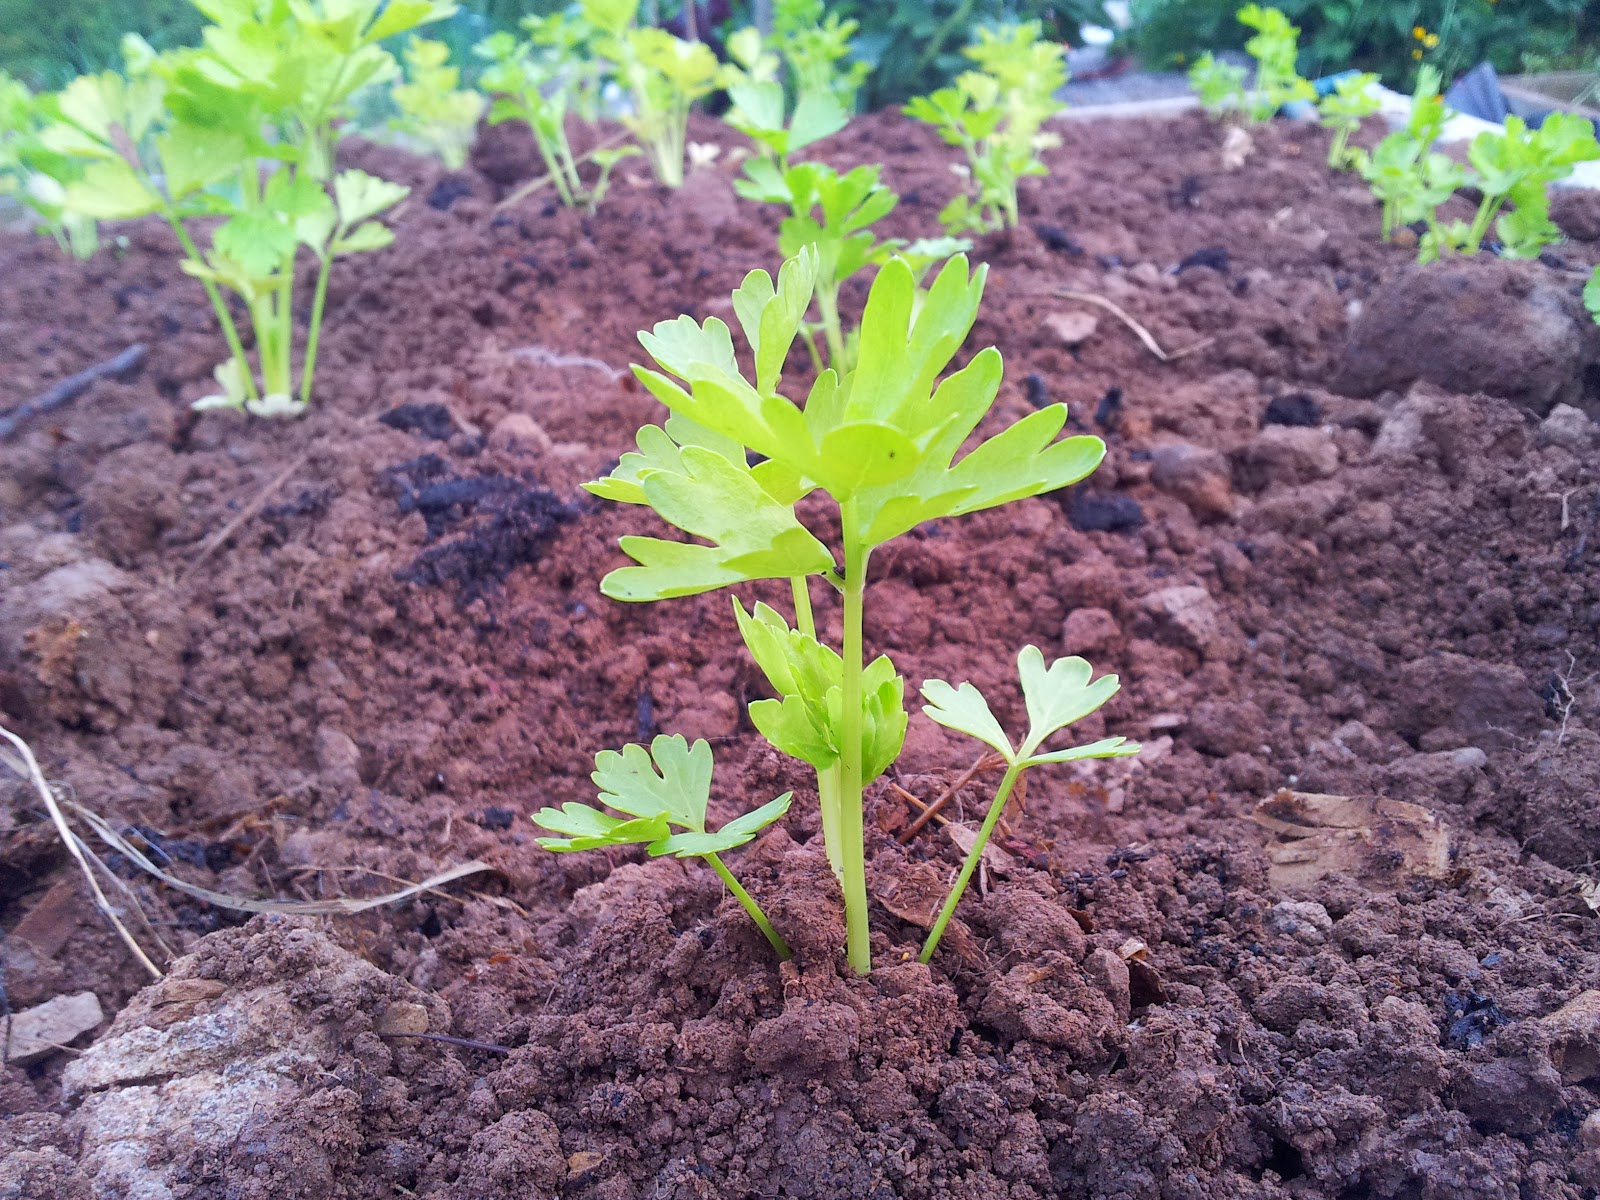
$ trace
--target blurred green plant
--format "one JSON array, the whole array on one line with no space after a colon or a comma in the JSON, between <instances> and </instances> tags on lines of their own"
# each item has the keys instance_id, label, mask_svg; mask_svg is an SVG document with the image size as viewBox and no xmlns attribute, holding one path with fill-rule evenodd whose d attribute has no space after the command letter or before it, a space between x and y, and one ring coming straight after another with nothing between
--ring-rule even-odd
<instances>
[{"instance_id":1,"label":"blurred green plant","mask_svg":"<svg viewBox=\"0 0 1600 1200\"><path fill-rule=\"evenodd\" d=\"M407 42L402 56L405 64L405 80L392 85L391 96L398 112L388 123L388 128L404 145L438 157L449 170L459 170L464 165L487 101L479 91L460 88L461 69L450 64L450 48L443 42L412 36Z\"/></svg>"},{"instance_id":2,"label":"blurred green plant","mask_svg":"<svg viewBox=\"0 0 1600 1200\"><path fill-rule=\"evenodd\" d=\"M1448 79L1486 60L1502 73L1588 67L1600 49L1600 6L1589 0L1401 0L1395 4L1377 0L1280 0L1278 7L1301 28L1299 70L1312 78L1353 68L1378 73L1392 87L1409 87L1421 62L1432 63ZM1125 40L1150 67L1187 67L1199 51L1241 47L1244 34L1232 24L1233 0L1132 0L1133 29Z\"/></svg>"},{"instance_id":3,"label":"blurred green plant","mask_svg":"<svg viewBox=\"0 0 1600 1200\"><path fill-rule=\"evenodd\" d=\"M0 197L8 197L30 214L35 231L50 233L64 251L87 259L98 246L98 224L93 218L68 211L65 205L67 187L82 179L83 163L50 148L43 139L44 130L61 119L58 101L53 94L34 95L26 85L0 70Z\"/></svg>"}]
</instances>

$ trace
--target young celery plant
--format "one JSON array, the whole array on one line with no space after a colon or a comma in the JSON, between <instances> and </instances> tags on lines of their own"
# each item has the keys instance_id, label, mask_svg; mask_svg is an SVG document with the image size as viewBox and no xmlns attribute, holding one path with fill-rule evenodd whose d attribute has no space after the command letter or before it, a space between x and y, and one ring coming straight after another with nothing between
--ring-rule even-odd
<instances>
[{"instance_id":1,"label":"young celery plant","mask_svg":"<svg viewBox=\"0 0 1600 1200\"><path fill-rule=\"evenodd\" d=\"M1097 710L1116 693L1120 685L1117 675L1107 675L1091 682L1092 668L1086 660L1076 657L1058 659L1047 668L1041 650L1029 644L1018 655L1019 675L1030 727L1019 748L1013 746L981 693L969 682L956 688L941 680L927 680L922 689L926 715L939 724L968 734L997 751L1008 765L994 799L957 878L924 943L919 961L929 962L967 886L1014 787L1029 768L1039 765L1137 754L1142 747L1119 736L1063 750L1040 752L1050 736Z\"/></svg>"},{"instance_id":2,"label":"young celery plant","mask_svg":"<svg viewBox=\"0 0 1600 1200\"><path fill-rule=\"evenodd\" d=\"M558 809L546 807L532 817L537 825L562 837L540 837L539 846L559 853L645 843L651 856L701 857L717 873L773 947L781 961L791 958L791 950L757 903L722 862L719 854L745 844L787 813L793 793L786 793L708 833L705 826L713 774L713 757L709 744L701 738L690 747L682 736L656 736L648 749L638 744L597 752L592 780L599 788L599 803L626 815L621 819L591 806L569 802Z\"/></svg>"},{"instance_id":3,"label":"young celery plant","mask_svg":"<svg viewBox=\"0 0 1600 1200\"><path fill-rule=\"evenodd\" d=\"M828 92L846 112L855 112L859 91L871 70L869 63L851 59L853 37L859 28L859 21L826 11L823 0L775 0L773 7L773 44L783 60L791 90L798 97L809 93Z\"/></svg>"},{"instance_id":4,"label":"young celery plant","mask_svg":"<svg viewBox=\"0 0 1600 1200\"><path fill-rule=\"evenodd\" d=\"M799 90L791 113L785 89L778 79L779 59L765 50L759 32L751 26L730 36L727 49L734 61L724 69L724 81L731 104L724 121L754 141L758 155L776 162L779 174L788 170L790 155L844 128L850 118L833 91L826 87L809 87Z\"/></svg>"},{"instance_id":5,"label":"young celery plant","mask_svg":"<svg viewBox=\"0 0 1600 1200\"><path fill-rule=\"evenodd\" d=\"M993 347L980 351L966 366L939 380L975 321L986 273L957 255L944 264L920 301L912 267L893 258L879 270L868 295L853 369L820 371L802 408L780 392L783 366L811 303L819 275L819 254L809 245L785 263L775 282L764 270L751 272L733 298L735 316L752 353L754 376L742 374L729 327L718 318L664 321L640 339L661 370L635 367L636 376L673 414L665 427L646 426L612 474L587 486L603 498L647 506L695 541L628 536L620 547L635 563L607 574L600 587L611 599L638 602L699 594L757 579L790 580L796 610L793 627L770 607L737 614L752 652L779 696L752 710L752 718L776 747L817 769L825 840L844 892L848 962L859 973L870 969L863 808L864 788L895 759L904 735L903 683L886 657L866 664L862 624L873 550L927 521L974 512L1067 486L1093 471L1104 455L1104 443L1089 435L1056 440L1066 421L1065 405L1048 405L956 458L997 397L1001 360ZM837 651L821 645L807 580L824 579L841 597L843 640ZM802 522L795 506L813 493L830 497L839 515L837 554Z\"/></svg>"},{"instance_id":6,"label":"young celery plant","mask_svg":"<svg viewBox=\"0 0 1600 1200\"><path fill-rule=\"evenodd\" d=\"M844 331L839 311L839 295L842 284L869 263L882 261L898 243L879 240L869 227L895 209L900 197L879 180L880 168L874 164L861 165L843 174L822 163L803 163L785 169L772 158L755 158L746 163L745 177L735 182L735 189L744 198L788 205L791 214L779 225L778 245L781 256L791 258L808 245L816 248L815 300L820 320L800 329L817 370L823 365L815 340L815 329L821 330L828 353L827 364L844 373L854 363L851 342Z\"/></svg>"},{"instance_id":7,"label":"young celery plant","mask_svg":"<svg viewBox=\"0 0 1600 1200\"><path fill-rule=\"evenodd\" d=\"M357 170L333 174L334 152L346 103L361 86L398 73L394 59L379 42L454 12L454 4L431 0L312 0L292 5L212 0L203 9L214 20L201 47L131 58L129 79L110 73L80 77L59 96L60 121L42 135L53 150L84 162L81 178L66 188L64 208L85 218L120 219L158 213L168 220L185 252L183 268L205 287L231 354L215 373L223 391L200 402L272 416L302 413L310 400L329 271L336 257L387 245L393 236L373 218L408 192ZM298 251L303 245L320 263L297 398L292 373L293 307ZM221 288L237 291L249 309L257 348L259 387ZM224 217L209 233L209 250L201 252L189 224L200 217Z\"/></svg>"},{"instance_id":8,"label":"young celery plant","mask_svg":"<svg viewBox=\"0 0 1600 1200\"><path fill-rule=\"evenodd\" d=\"M1188 73L1188 81L1198 97L1202 108L1208 115L1219 120L1247 112L1245 85L1247 71L1241 66L1216 59L1210 51L1202 54L1191 67Z\"/></svg>"},{"instance_id":9,"label":"young celery plant","mask_svg":"<svg viewBox=\"0 0 1600 1200\"><path fill-rule=\"evenodd\" d=\"M405 141L439 158L446 168L453 171L463 168L487 102L480 92L459 87L460 69L449 64L450 49L445 43L412 36L403 51L407 79L392 86L391 95L399 114L390 120L387 128Z\"/></svg>"},{"instance_id":10,"label":"young celery plant","mask_svg":"<svg viewBox=\"0 0 1600 1200\"><path fill-rule=\"evenodd\" d=\"M907 103L904 113L937 127L944 142L964 150L975 194L961 193L939 214L947 233L1015 228L1020 222L1017 188L1020 177L1048 174L1039 152L1060 142L1057 136L1042 132L1043 122L1066 106L1054 97L1067 80L1064 46L1041 40L1042 26L1036 21L979 31L979 40L964 51L980 68L960 74L953 85Z\"/></svg>"},{"instance_id":11,"label":"young celery plant","mask_svg":"<svg viewBox=\"0 0 1600 1200\"><path fill-rule=\"evenodd\" d=\"M1460 170L1451 159L1432 150L1449 115L1439 91L1441 78L1437 69L1427 64L1420 69L1412 97L1407 125L1387 135L1370 154L1359 154L1355 160L1359 171L1383 206L1382 237L1387 242L1398 227L1428 217L1460 183L1451 181ZM1427 200L1448 186L1449 192L1429 206Z\"/></svg>"},{"instance_id":12,"label":"young celery plant","mask_svg":"<svg viewBox=\"0 0 1600 1200\"><path fill-rule=\"evenodd\" d=\"M1362 120L1377 113L1381 103L1374 89L1380 78L1371 72L1344 75L1336 81L1333 90L1319 100L1318 110L1324 124L1333 130L1327 165L1336 169L1348 169L1359 164L1360 156L1351 152L1348 146L1349 137L1359 129Z\"/></svg>"},{"instance_id":13,"label":"young celery plant","mask_svg":"<svg viewBox=\"0 0 1600 1200\"><path fill-rule=\"evenodd\" d=\"M1255 85L1249 99L1247 111L1254 122L1269 121L1287 102L1315 100L1315 86L1298 74L1297 67L1299 28L1293 25L1281 10L1250 3L1237 10L1237 19L1257 32L1246 42L1245 49L1257 62Z\"/></svg>"},{"instance_id":14,"label":"young celery plant","mask_svg":"<svg viewBox=\"0 0 1600 1200\"><path fill-rule=\"evenodd\" d=\"M81 176L81 164L45 145L40 136L44 129L61 118L54 95L35 95L25 84L0 70L0 196L8 196L32 214L36 230L50 233L62 250L79 258L89 258L98 246L98 224L93 219L68 212L64 206L66 187Z\"/></svg>"},{"instance_id":15,"label":"young celery plant","mask_svg":"<svg viewBox=\"0 0 1600 1200\"><path fill-rule=\"evenodd\" d=\"M576 80L560 57L538 52L533 44L519 41L511 33L501 30L478 44L474 52L489 62L479 81L483 87L495 95L488 118L491 125L515 119L525 122L532 132L549 179L563 205L595 212L609 188L610 174L616 163L636 149L604 148L589 154L600 170L594 185L585 185L568 139L566 121L570 101L569 90Z\"/></svg>"},{"instance_id":16,"label":"young celery plant","mask_svg":"<svg viewBox=\"0 0 1600 1200\"><path fill-rule=\"evenodd\" d=\"M715 55L704 43L685 41L660 28L636 26L638 0L583 0L583 16L599 31L594 44L597 52L611 63L613 76L629 95L633 111L622 120L639 141L659 181L672 189L682 186L684 179L688 119L694 104L715 90L722 73Z\"/></svg>"},{"instance_id":17,"label":"young celery plant","mask_svg":"<svg viewBox=\"0 0 1600 1200\"><path fill-rule=\"evenodd\" d=\"M1479 207L1460 248L1464 254L1476 254L1493 223L1508 257L1536 257L1544 247L1560 239L1560 231L1549 218L1548 185L1571 174L1575 164L1600 158L1600 150L1591 121L1573 114L1557 112L1548 115L1537 130L1530 130L1520 117L1507 116L1502 130L1480 132L1471 145L1468 158L1479 175L1474 182L1481 194ZM1508 201L1512 207L1510 213L1501 213Z\"/></svg>"}]
</instances>

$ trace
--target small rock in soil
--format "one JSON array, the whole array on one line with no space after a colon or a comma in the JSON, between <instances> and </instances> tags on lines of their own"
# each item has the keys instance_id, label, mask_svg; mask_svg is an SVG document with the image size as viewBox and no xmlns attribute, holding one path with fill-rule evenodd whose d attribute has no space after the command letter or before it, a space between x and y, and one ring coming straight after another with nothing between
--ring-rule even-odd
<instances>
[{"instance_id":1,"label":"small rock in soil","mask_svg":"<svg viewBox=\"0 0 1600 1200\"><path fill-rule=\"evenodd\" d=\"M1179 442L1159 446L1152 453L1151 481L1159 488L1178 498L1200 519L1225 519L1234 515L1236 503L1232 488L1232 477L1227 459L1218 451Z\"/></svg>"},{"instance_id":2,"label":"small rock in soil","mask_svg":"<svg viewBox=\"0 0 1600 1200\"><path fill-rule=\"evenodd\" d=\"M430 440L449 441L459 430L448 408L443 403L404 403L377 417L381 424L403 431L415 433Z\"/></svg>"},{"instance_id":3,"label":"small rock in soil","mask_svg":"<svg viewBox=\"0 0 1600 1200\"><path fill-rule=\"evenodd\" d=\"M1312 396L1302 391L1275 396L1269 403L1263 415L1263 425L1277 425L1301 427L1317 426L1322 420L1322 408Z\"/></svg>"},{"instance_id":4,"label":"small rock in soil","mask_svg":"<svg viewBox=\"0 0 1600 1200\"><path fill-rule=\"evenodd\" d=\"M1540 424L1535 440L1537 444L1559 446L1577 453L1583 453L1593 448L1598 431L1594 421L1583 411L1566 404L1557 404Z\"/></svg>"},{"instance_id":5,"label":"small rock in soil","mask_svg":"<svg viewBox=\"0 0 1600 1200\"><path fill-rule=\"evenodd\" d=\"M1075 257L1082 257L1085 252L1084 248L1072 239L1068 233L1059 226L1046 223L1039 223L1034 226L1034 231L1044 245L1053 251Z\"/></svg>"},{"instance_id":6,"label":"small rock in soil","mask_svg":"<svg viewBox=\"0 0 1600 1200\"><path fill-rule=\"evenodd\" d=\"M1398 711L1396 725L1402 736L1415 740L1437 731L1434 741L1445 743L1431 748L1471 745L1494 748L1534 735L1545 725L1543 703L1520 669L1510 664L1485 662L1447 651L1405 663L1397 678Z\"/></svg>"},{"instance_id":7,"label":"small rock in soil","mask_svg":"<svg viewBox=\"0 0 1600 1200\"><path fill-rule=\"evenodd\" d=\"M1225 275L1229 272L1230 258L1228 250L1220 245L1200 249L1183 258L1173 269L1173 274L1180 275L1189 269L1205 267Z\"/></svg>"},{"instance_id":8,"label":"small rock in soil","mask_svg":"<svg viewBox=\"0 0 1600 1200\"><path fill-rule=\"evenodd\" d=\"M1045 332L1057 341L1071 349L1079 346L1095 333L1099 321L1090 313L1077 311L1048 314L1043 321Z\"/></svg>"},{"instance_id":9,"label":"small rock in soil","mask_svg":"<svg viewBox=\"0 0 1600 1200\"><path fill-rule=\"evenodd\" d=\"M1339 451L1331 430L1326 428L1270 425L1236 454L1234 480L1242 491L1258 492L1273 484L1295 486L1331 477L1338 471L1340 460Z\"/></svg>"},{"instance_id":10,"label":"small rock in soil","mask_svg":"<svg viewBox=\"0 0 1600 1200\"><path fill-rule=\"evenodd\" d=\"M12 1014L6 1024L8 1035L5 1045L4 1061L24 1065L39 1060L96 1028L105 1018L96 994L87 991L53 998L40 1005Z\"/></svg>"},{"instance_id":11,"label":"small rock in soil","mask_svg":"<svg viewBox=\"0 0 1600 1200\"><path fill-rule=\"evenodd\" d=\"M468 179L458 175L452 175L441 179L430 191L427 198L428 205L435 210L444 211L449 209L456 200L471 194L473 190L472 183Z\"/></svg>"},{"instance_id":12,"label":"small rock in soil","mask_svg":"<svg viewBox=\"0 0 1600 1200\"><path fill-rule=\"evenodd\" d=\"M1084 532L1126 532L1140 527L1143 522L1143 511L1137 501L1130 497L1119 495L1101 495L1075 490L1068 505L1068 518L1075 528Z\"/></svg>"},{"instance_id":13,"label":"small rock in soil","mask_svg":"<svg viewBox=\"0 0 1600 1200\"><path fill-rule=\"evenodd\" d=\"M1238 632L1222 614L1215 601L1203 586L1190 585L1165 588L1141 598L1140 607L1157 620L1158 626L1175 635L1178 641L1208 659L1230 661L1237 657L1242 647Z\"/></svg>"},{"instance_id":14,"label":"small rock in soil","mask_svg":"<svg viewBox=\"0 0 1600 1200\"><path fill-rule=\"evenodd\" d=\"M1540 1022L1551 1035L1551 1057L1565 1084L1583 1083L1600 1077L1600 991L1589 988Z\"/></svg>"},{"instance_id":15,"label":"small rock in soil","mask_svg":"<svg viewBox=\"0 0 1600 1200\"><path fill-rule=\"evenodd\" d=\"M394 1002L411 1002L430 1014L433 1027L448 1028L450 1019L443 1000L426 995L338 947L321 934L279 918L259 918L240 929L212 935L164 979L142 990L117 1017L107 1035L64 1069L63 1093L78 1105L70 1124L81 1143L80 1169L99 1195L152 1196L183 1194L196 1174L220 1170L244 1180L259 1171L288 1187L282 1163L293 1161L295 1187L276 1194L308 1197L338 1195L363 1146L364 1134L390 1102L381 1088L366 1096L341 1081L359 1076L382 1079L392 1052L372 1035L377 1023Z\"/></svg>"},{"instance_id":16,"label":"small rock in soil","mask_svg":"<svg viewBox=\"0 0 1600 1200\"><path fill-rule=\"evenodd\" d=\"M1600 399L1585 396L1584 371L1600 354L1600 332L1575 295L1537 265L1484 259L1411 268L1378 288L1353 326L1335 388L1352 396L1372 396L1385 389L1401 389L1422 378L1458 394L1487 393L1546 414L1559 402L1594 411Z\"/></svg>"},{"instance_id":17,"label":"small rock in soil","mask_svg":"<svg viewBox=\"0 0 1600 1200\"><path fill-rule=\"evenodd\" d=\"M1069 655L1089 655L1109 649L1121 639L1121 630L1113 614L1102 608L1086 607L1072 610L1064 621L1062 629L1062 652Z\"/></svg>"}]
</instances>

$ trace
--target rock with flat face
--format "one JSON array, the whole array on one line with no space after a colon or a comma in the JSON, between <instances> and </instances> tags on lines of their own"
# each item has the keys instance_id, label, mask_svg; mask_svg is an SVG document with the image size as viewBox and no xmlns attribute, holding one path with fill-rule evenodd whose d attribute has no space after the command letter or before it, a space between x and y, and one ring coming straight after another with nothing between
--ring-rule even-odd
<instances>
[{"instance_id":1,"label":"rock with flat face","mask_svg":"<svg viewBox=\"0 0 1600 1200\"><path fill-rule=\"evenodd\" d=\"M1404 390L1420 378L1460 394L1483 393L1524 405L1542 417L1558 403L1572 404L1596 415L1600 399L1584 396L1584 370L1600 358L1600 332L1570 287L1539 264L1482 259L1410 267L1372 294L1353 326L1335 383L1336 390L1351 396L1372 396L1384 390Z\"/></svg>"}]
</instances>

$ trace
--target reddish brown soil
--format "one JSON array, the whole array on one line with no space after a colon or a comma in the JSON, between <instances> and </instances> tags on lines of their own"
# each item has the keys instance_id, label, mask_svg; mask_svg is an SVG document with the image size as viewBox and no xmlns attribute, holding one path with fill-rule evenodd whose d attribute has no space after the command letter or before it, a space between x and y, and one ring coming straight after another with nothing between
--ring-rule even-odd
<instances>
[{"instance_id":1,"label":"reddish brown soil","mask_svg":"<svg viewBox=\"0 0 1600 1200\"><path fill-rule=\"evenodd\" d=\"M188 879L233 894L368 894L406 880L479 856L498 871L412 903L317 927L379 968L449 1003L452 1034L512 1048L505 1057L436 1043L398 1049L355 1035L331 1052L301 1119L240 1140L220 1162L172 1144L180 1196L743 1197L1576 1200L1600 1190L1600 1064L1569 1053L1544 1017L1600 981L1600 938L1575 874L1599 857L1600 511L1593 441L1555 444L1536 416L1508 399L1430 389L1353 399L1332 394L1352 310L1406 265L1358 182L1326 173L1319 131L1274 125L1242 170L1222 169L1217 129L1188 120L1066 125L1050 178L1024 187L1025 229L979 246L993 268L973 347L997 343L1008 361L999 418L1057 398L1109 443L1106 465L1079 490L920 530L876 559L867 638L911 679L973 679L1015 723L1014 654L1028 640L1123 675L1123 693L1087 726L1145 740L1137 766L1037 773L1007 841L1012 870L963 903L960 930L930 968L917 966L909 889L943 886L959 856L942 834L897 844L910 812L882 783L869 796L869 850L874 909L875 974L850 978L806 773L762 747L741 712L759 690L722 595L633 608L604 600L596 584L642 516L578 493L660 409L623 375L550 357L586 355L619 372L639 356L635 332L676 313L721 314L745 270L773 265L774 214L734 200L726 160L674 196L623 181L595 219L529 201L497 217L493 198L533 170L529 147L497 129L453 204L430 207L431 170L386 150L360 156L417 185L391 250L344 263L335 275L314 412L285 425L189 412L220 352L214 322L159 227L129 227L127 246L76 266L43 240L0 239L0 409L142 340L145 366L26 426L0 459L0 715L84 803L159 842ZM527 812L588 797L591 753L656 730L714 739L721 804L797 789L784 826L730 860L798 951L783 972L711 873L671 861L540 852ZM14 789L0 818L4 986L14 1009L89 987L115 1012L146 981L91 911L27 793ZM1445 878L1338 874L1294 895L1272 885L1254 805L1283 785L1423 804L1455 839ZM0 1076L0 1195L89 1195L58 1056ZM241 919L129 876L187 975L240 983L312 970L272 921L198 940ZM929 233L955 182L929 131L886 115L861 120L830 147L840 164L879 158L906 200L886 224L907 237ZM1110 297L1186 357L1160 364L1109 314L1075 353L1045 327L1062 287ZM916 716L897 782L926 799L973 761L974 749ZM1572 241L1521 276L1570 294L1598 246ZM428 405L411 432L377 420L402 405ZM1218 246L1227 261L1166 273L1193 252ZM1094 532L1094 517L1138 514L1136 527ZM1131 971L1118 951L1133 938L1150 947ZM1417 314L1418 344L1447 335ZM1600 232L1576 204L1573 234Z\"/></svg>"}]
</instances>

